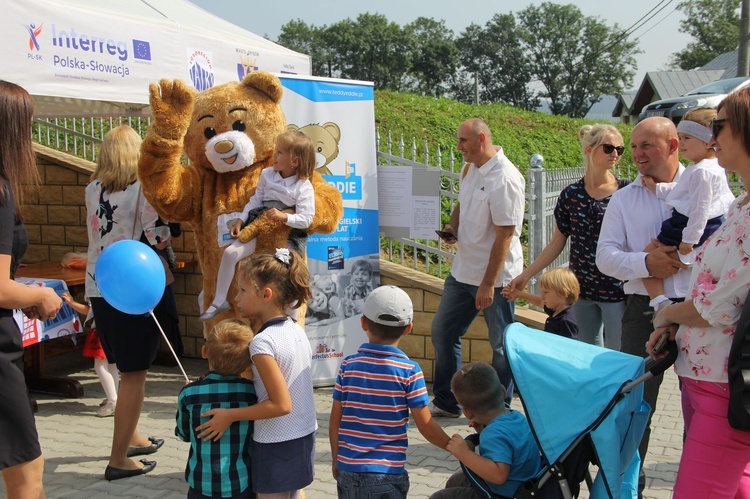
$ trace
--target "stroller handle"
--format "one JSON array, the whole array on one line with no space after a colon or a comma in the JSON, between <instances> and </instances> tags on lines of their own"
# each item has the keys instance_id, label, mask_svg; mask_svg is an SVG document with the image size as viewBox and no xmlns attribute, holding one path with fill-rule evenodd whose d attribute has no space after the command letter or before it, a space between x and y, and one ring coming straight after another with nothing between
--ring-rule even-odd
<instances>
[{"instance_id":1,"label":"stroller handle","mask_svg":"<svg viewBox=\"0 0 750 499\"><path fill-rule=\"evenodd\" d=\"M676 341L667 341L667 355L659 360L655 361L649 366L647 368L650 374L655 377L660 375L676 361L679 351Z\"/></svg>"},{"instance_id":2,"label":"stroller handle","mask_svg":"<svg viewBox=\"0 0 750 499\"><path fill-rule=\"evenodd\" d=\"M679 350L676 342L670 341L666 345L667 351L667 355L657 361L650 362L646 366L646 372L641 376L627 383L621 388L620 393L624 394L629 392L637 385L662 374L666 369L673 365L677 358Z\"/></svg>"}]
</instances>

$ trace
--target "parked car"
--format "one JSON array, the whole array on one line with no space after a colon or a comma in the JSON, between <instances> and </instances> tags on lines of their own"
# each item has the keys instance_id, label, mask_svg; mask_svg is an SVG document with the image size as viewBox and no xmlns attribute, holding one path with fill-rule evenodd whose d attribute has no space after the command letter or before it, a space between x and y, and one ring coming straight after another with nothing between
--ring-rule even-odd
<instances>
[{"instance_id":1,"label":"parked car","mask_svg":"<svg viewBox=\"0 0 750 499\"><path fill-rule=\"evenodd\" d=\"M739 77L720 80L699 87L681 96L652 102L643 108L639 116L639 120L654 116L664 116L669 118L676 124L681 120L685 113L695 108L714 108L731 92L750 86L750 77Z\"/></svg>"}]
</instances>

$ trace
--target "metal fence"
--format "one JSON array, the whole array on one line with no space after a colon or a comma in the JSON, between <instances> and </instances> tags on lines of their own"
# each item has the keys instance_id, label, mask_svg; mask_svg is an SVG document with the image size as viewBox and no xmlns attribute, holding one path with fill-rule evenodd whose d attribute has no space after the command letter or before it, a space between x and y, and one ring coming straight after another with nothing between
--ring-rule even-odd
<instances>
[{"instance_id":1,"label":"metal fence","mask_svg":"<svg viewBox=\"0 0 750 499\"><path fill-rule=\"evenodd\" d=\"M584 167L545 169L540 155L532 155L530 159L526 182L526 208L522 236L527 262L534 261L552 238L555 230L554 210L560 193L566 186L581 178L585 171ZM420 150L415 139L408 143L401 137L394 140L389 133L384 141L377 137L378 165L387 165L436 167L441 169L440 203L444 214L450 213L458 197L460 170L463 164L458 153L452 148L436 148L436 154L430 154L426 141ZM446 251L446 246L434 241L402 238L395 239L381 238L381 251L387 259L442 277L448 274L455 247L451 247L451 251ZM570 244L566 244L562 252L548 267L568 266ZM736 174L728 174L729 186L737 197L742 191L744 186ZM617 178L635 178L637 171L628 169L615 170ZM531 279L528 284L530 293L538 293L536 279Z\"/></svg>"},{"instance_id":2,"label":"metal fence","mask_svg":"<svg viewBox=\"0 0 750 499\"><path fill-rule=\"evenodd\" d=\"M584 167L548 170L542 167L543 159L537 155L531 157L526 180L526 197L525 226L522 231L522 238L526 248L528 261L533 261L551 239L554 232L554 207L562 189L574 181L581 178L584 172ZM444 218L451 212L458 198L460 174L463 163L461 156L454 148L442 148L438 145L432 155L426 142L419 148L415 139L407 143L402 136L395 140L389 132L384 140L377 134L378 165L416 166L437 168L441 169L440 202ZM381 238L381 249L385 258L443 278L448 272L456 247L445 245L438 241L403 238ZM568 265L568 244L551 266ZM529 281L530 292L536 292L536 280Z\"/></svg>"},{"instance_id":3,"label":"metal fence","mask_svg":"<svg viewBox=\"0 0 750 499\"><path fill-rule=\"evenodd\" d=\"M105 134L113 128L122 124L127 124L144 136L150 124L151 118L139 117L112 117L108 118L51 118L43 119L35 118L32 127L32 137L40 144L95 162L97 159L98 149Z\"/></svg>"},{"instance_id":4,"label":"metal fence","mask_svg":"<svg viewBox=\"0 0 750 499\"><path fill-rule=\"evenodd\" d=\"M544 169L536 155L531 157L526 180L526 201L525 226L522 231L522 238L527 251L527 261L533 261L552 238L555 226L554 209L559 194L563 188L583 176L584 168ZM440 172L440 184L439 193L442 216L441 225L445 224L458 199L460 175L463 163L461 154L453 147L430 146L426 141L419 145L416 140L406 141L402 135L395 139L389 130L383 139L379 129L376 136L377 162L379 166L404 166L438 168ZM150 118L75 118L35 119L32 132L35 140L42 144L91 161L96 161L98 149L103 137L112 127L127 123L144 137L150 122ZM380 237L381 255L391 261L440 277L447 275L456 249L454 245L446 245L440 241L417 239ZM567 265L569 253L568 244L550 267ZM742 189L742 184L735 175L729 175L730 187L737 196ZM626 170L615 173L622 178L633 178L636 172ZM529 281L530 292L536 293L536 280Z\"/></svg>"}]
</instances>

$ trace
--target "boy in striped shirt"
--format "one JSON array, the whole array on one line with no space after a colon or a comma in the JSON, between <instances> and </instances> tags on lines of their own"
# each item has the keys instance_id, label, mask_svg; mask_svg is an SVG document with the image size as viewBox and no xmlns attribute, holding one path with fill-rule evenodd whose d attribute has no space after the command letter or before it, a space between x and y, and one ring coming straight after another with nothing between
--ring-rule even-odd
<instances>
[{"instance_id":1,"label":"boy in striped shirt","mask_svg":"<svg viewBox=\"0 0 750 499\"><path fill-rule=\"evenodd\" d=\"M257 400L252 380L239 377L251 367L249 344L253 337L251 329L240 320L228 319L217 323L206 336L206 342L202 349L202 357L208 359L210 373L182 388L178 398L175 433L180 439L191 443L185 477L189 484L188 499L218 498L247 499L254 498L250 474L253 428L253 421L238 421L233 423L218 441L198 439L194 429L209 419L200 415L211 409L244 407L255 404Z\"/></svg>"},{"instance_id":2,"label":"boy in striped shirt","mask_svg":"<svg viewBox=\"0 0 750 499\"><path fill-rule=\"evenodd\" d=\"M413 307L409 296L400 288L388 285L377 288L366 298L361 323L369 341L360 347L357 354L347 357L341 364L334 389L329 428L329 435L333 458L333 476L337 479L339 497L367 497L371 490L391 497L406 497L409 487L408 475L405 469L409 409L420 432L430 443L444 449L450 440L446 433L432 418L428 408L429 398L420 366L397 347L401 337L412 331Z\"/></svg>"}]
</instances>

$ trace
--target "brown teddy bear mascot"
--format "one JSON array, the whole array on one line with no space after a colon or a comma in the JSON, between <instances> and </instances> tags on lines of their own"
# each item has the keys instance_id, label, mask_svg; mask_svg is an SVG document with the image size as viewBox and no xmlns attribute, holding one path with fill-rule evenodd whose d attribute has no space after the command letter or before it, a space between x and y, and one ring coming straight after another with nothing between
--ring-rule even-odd
<instances>
[{"instance_id":1,"label":"brown teddy bear mascot","mask_svg":"<svg viewBox=\"0 0 750 499\"><path fill-rule=\"evenodd\" d=\"M219 247L217 223L219 215L241 211L254 192L262 169L272 165L276 137L286 129L286 120L281 108L282 86L280 80L270 73L259 71L248 74L241 82L230 82L199 93L180 80L164 80L150 86L150 98L153 120L141 149L139 176L145 197L163 218L175 222L190 222L194 230L199 260L203 274L203 299L204 309L211 303L215 295L217 275L224 247ZM316 172L311 179L315 194L315 216L307 233L330 233L334 231L343 213L341 194ZM257 237L257 251L267 253L286 246L289 227L279 221L260 217L240 232L241 241ZM238 290L233 282L228 295L232 308L204 324L208 331L218 321L236 315L233 298ZM184 166L181 162L183 147L190 164Z\"/></svg>"}]
</instances>

